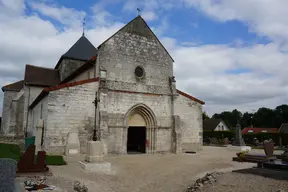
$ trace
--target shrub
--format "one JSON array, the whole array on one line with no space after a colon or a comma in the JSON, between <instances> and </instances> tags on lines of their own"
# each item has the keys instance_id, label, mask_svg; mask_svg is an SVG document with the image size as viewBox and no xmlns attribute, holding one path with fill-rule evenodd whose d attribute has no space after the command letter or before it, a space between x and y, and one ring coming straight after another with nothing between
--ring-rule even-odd
<instances>
[{"instance_id":1,"label":"shrub","mask_svg":"<svg viewBox=\"0 0 288 192\"><path fill-rule=\"evenodd\" d=\"M0 143L0 158L10 158L15 160L19 160L20 158L20 147L16 144Z\"/></svg>"},{"instance_id":2,"label":"shrub","mask_svg":"<svg viewBox=\"0 0 288 192\"><path fill-rule=\"evenodd\" d=\"M203 131L203 138L205 138L205 139L210 137L211 138L215 137L216 138L220 140L222 140L227 137L230 141L231 139L234 135L235 134L231 131Z\"/></svg>"}]
</instances>

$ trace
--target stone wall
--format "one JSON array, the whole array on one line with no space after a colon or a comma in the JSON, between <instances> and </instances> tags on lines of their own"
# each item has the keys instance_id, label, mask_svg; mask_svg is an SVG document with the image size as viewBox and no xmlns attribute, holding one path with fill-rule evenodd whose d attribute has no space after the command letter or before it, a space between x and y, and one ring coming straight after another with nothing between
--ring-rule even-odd
<instances>
[{"instance_id":1,"label":"stone wall","mask_svg":"<svg viewBox=\"0 0 288 192\"><path fill-rule=\"evenodd\" d=\"M24 87L24 94L25 100L23 106L23 126L22 130L25 132L27 125L27 130L28 134L27 136L29 137L33 135L33 132L31 132L32 120L31 121L32 116L32 112L29 112L28 116L27 118L28 109L29 107L42 91L44 88L45 87L41 87L31 86L29 85ZM27 119L29 121L26 123Z\"/></svg>"},{"instance_id":2,"label":"stone wall","mask_svg":"<svg viewBox=\"0 0 288 192\"><path fill-rule=\"evenodd\" d=\"M175 101L175 115L178 115L180 118L181 136L182 148L183 152L188 151L197 151L201 149L202 147L202 134L203 130L202 123L202 105L180 94L178 95Z\"/></svg>"},{"instance_id":3,"label":"stone wall","mask_svg":"<svg viewBox=\"0 0 288 192\"><path fill-rule=\"evenodd\" d=\"M99 62L101 66L104 66L107 71L106 77L107 81L107 85L109 89L155 93L170 94L169 81L169 77L173 76L173 61L163 47L152 33L144 27L136 30L145 31L145 34L131 33L131 24L121 30L102 45L98 51ZM144 78L140 79L136 79L134 71L137 66L142 66L145 72ZM141 25L143 24L141 20L135 22Z\"/></svg>"},{"instance_id":4,"label":"stone wall","mask_svg":"<svg viewBox=\"0 0 288 192\"><path fill-rule=\"evenodd\" d=\"M15 133L17 135L21 135L21 136L25 135L23 134L23 130L24 124L23 126L24 120L24 110L25 98L24 94L18 99L17 103L17 107L16 120L17 121Z\"/></svg>"},{"instance_id":5,"label":"stone wall","mask_svg":"<svg viewBox=\"0 0 288 192\"><path fill-rule=\"evenodd\" d=\"M60 64L58 69L59 69L60 76L60 80L62 81L76 70L84 64L85 64L85 61L82 61L70 59L63 59Z\"/></svg>"},{"instance_id":6,"label":"stone wall","mask_svg":"<svg viewBox=\"0 0 288 192\"><path fill-rule=\"evenodd\" d=\"M89 79L93 79L94 77L94 73L95 67L91 67L91 68L78 75L78 76L68 82L69 83L80 81Z\"/></svg>"},{"instance_id":7,"label":"stone wall","mask_svg":"<svg viewBox=\"0 0 288 192\"><path fill-rule=\"evenodd\" d=\"M100 113L106 113L107 118L101 117L101 127L102 131L103 139L107 146L109 153L126 154L127 134L127 128L128 128L125 124L125 118L130 108L140 103L144 104L151 109L156 117L157 122L156 135L156 152L170 152L171 148L171 132L172 134L171 120L170 97L168 96L142 94L126 93L109 91L106 95L101 95L100 109Z\"/></svg>"},{"instance_id":8,"label":"stone wall","mask_svg":"<svg viewBox=\"0 0 288 192\"><path fill-rule=\"evenodd\" d=\"M5 135L9 134L10 118L11 111L12 107L11 105L12 99L19 93L16 91L5 91L4 94L3 104L2 113L1 131L0 133Z\"/></svg>"},{"instance_id":9,"label":"stone wall","mask_svg":"<svg viewBox=\"0 0 288 192\"><path fill-rule=\"evenodd\" d=\"M63 88L59 90L51 91L47 97L47 120L44 124L45 133L44 148L47 152L55 154L63 154L65 150L66 142L69 131L73 128L77 128L79 132L79 136L81 148L81 153L86 153L86 142L90 137L92 133L94 126L94 110L95 110L93 102L95 98L95 93L98 86L98 82L93 82L75 86Z\"/></svg>"},{"instance_id":10,"label":"stone wall","mask_svg":"<svg viewBox=\"0 0 288 192\"><path fill-rule=\"evenodd\" d=\"M103 136L108 148L108 152L126 154L127 134L127 126L124 124L125 116L130 108L140 103L144 104L150 108L155 115L157 120L156 139L156 151L171 151L172 121L170 96L171 91L169 85L169 77L173 76L173 61L164 48L141 18L139 16L114 35L103 44L102 44L98 50L97 62L107 70L106 76L105 89L109 91L101 96L100 108L101 128ZM135 75L135 68L140 65L144 70L144 78L138 78Z\"/></svg>"}]
</instances>

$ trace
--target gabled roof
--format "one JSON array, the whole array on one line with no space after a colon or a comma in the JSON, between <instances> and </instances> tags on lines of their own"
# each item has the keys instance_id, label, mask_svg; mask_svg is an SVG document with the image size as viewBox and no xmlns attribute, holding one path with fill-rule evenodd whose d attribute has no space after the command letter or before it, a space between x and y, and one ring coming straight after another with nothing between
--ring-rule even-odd
<instances>
[{"instance_id":1,"label":"gabled roof","mask_svg":"<svg viewBox=\"0 0 288 192\"><path fill-rule=\"evenodd\" d=\"M30 65L26 65L25 74L24 80L26 84L40 86L52 86L56 85L60 83L60 80L59 71L55 69L47 68L36 66Z\"/></svg>"},{"instance_id":2,"label":"gabled roof","mask_svg":"<svg viewBox=\"0 0 288 192\"><path fill-rule=\"evenodd\" d=\"M89 60L90 58L97 55L97 50L91 42L83 35L77 40L77 41L66 53L62 55L57 64L55 67L56 70L59 66L63 58L85 61Z\"/></svg>"},{"instance_id":3,"label":"gabled roof","mask_svg":"<svg viewBox=\"0 0 288 192\"><path fill-rule=\"evenodd\" d=\"M204 105L205 103L205 102L194 97L184 92L177 89L177 93L181 94L181 95L186 97L201 104Z\"/></svg>"},{"instance_id":4,"label":"gabled roof","mask_svg":"<svg viewBox=\"0 0 288 192\"><path fill-rule=\"evenodd\" d=\"M139 15L129 22L123 27L121 28L115 33L101 44L98 47L99 50L100 48L100 47L113 37L119 32L131 25L135 25L138 26L134 28L136 28L136 30L130 29L127 30L130 32L136 33L138 34L142 34L146 32L144 31L149 31L156 39L163 48L165 51L169 56L174 63L174 60L167 50L157 37L150 28L149 26L143 18Z\"/></svg>"},{"instance_id":5,"label":"gabled roof","mask_svg":"<svg viewBox=\"0 0 288 192\"><path fill-rule=\"evenodd\" d=\"M251 128L247 127L242 130L242 134L253 133L259 133L263 132L266 133L264 132L271 133L276 133L278 132L278 128Z\"/></svg>"},{"instance_id":6,"label":"gabled roof","mask_svg":"<svg viewBox=\"0 0 288 192\"><path fill-rule=\"evenodd\" d=\"M18 81L14 83L3 86L2 89L3 93L5 91L20 91L24 86L24 80L20 80L22 81Z\"/></svg>"},{"instance_id":7,"label":"gabled roof","mask_svg":"<svg viewBox=\"0 0 288 192\"><path fill-rule=\"evenodd\" d=\"M283 123L280 128L279 131L281 133L288 133L288 123Z\"/></svg>"},{"instance_id":8,"label":"gabled roof","mask_svg":"<svg viewBox=\"0 0 288 192\"><path fill-rule=\"evenodd\" d=\"M204 120L203 121L203 130L207 131L211 131L215 130L215 129L217 126L221 121L222 120L216 119L206 119Z\"/></svg>"},{"instance_id":9,"label":"gabled roof","mask_svg":"<svg viewBox=\"0 0 288 192\"><path fill-rule=\"evenodd\" d=\"M83 72L93 66L94 66L96 60L96 56L95 56L91 58L83 65L70 75L61 82L59 79L59 83L56 84L51 86L44 89L43 90L37 97L29 107L30 108L32 108L38 104L44 97L48 95L50 91L52 91L64 88L65 87L69 87L73 86L87 83L100 80L98 79L100 78L94 78L80 81L72 83L66 83L76 77Z\"/></svg>"}]
</instances>

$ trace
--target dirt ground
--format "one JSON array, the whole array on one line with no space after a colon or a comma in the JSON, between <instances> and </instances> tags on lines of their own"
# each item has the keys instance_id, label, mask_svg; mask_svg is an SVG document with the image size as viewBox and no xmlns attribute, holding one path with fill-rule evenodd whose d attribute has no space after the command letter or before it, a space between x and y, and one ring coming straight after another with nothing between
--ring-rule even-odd
<instances>
[{"instance_id":1,"label":"dirt ground","mask_svg":"<svg viewBox=\"0 0 288 192\"><path fill-rule=\"evenodd\" d=\"M87 172L81 168L78 161L80 160L84 160L84 156L73 157L65 158L69 165L63 166L49 166L54 176L48 179L48 183L52 184L64 190L62 191L73 191L73 182L77 180L85 184L91 192L155 192L181 192L186 190L188 186L192 184L198 177L204 176L207 172L216 171L230 171L234 169L246 168L255 166L255 164L233 162L231 157L235 156L236 151L231 151L226 148L220 147L204 147L201 152L194 154L157 154L149 155L141 154L114 156L105 157L105 160L112 164L112 168L116 173L113 175L106 175ZM256 151L256 153L262 153L262 151Z\"/></svg>"}]
</instances>

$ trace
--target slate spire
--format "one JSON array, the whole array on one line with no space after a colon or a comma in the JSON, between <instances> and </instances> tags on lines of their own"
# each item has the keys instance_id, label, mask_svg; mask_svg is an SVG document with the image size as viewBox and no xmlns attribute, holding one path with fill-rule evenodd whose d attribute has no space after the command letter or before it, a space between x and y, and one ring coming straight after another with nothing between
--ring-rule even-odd
<instances>
[{"instance_id":1,"label":"slate spire","mask_svg":"<svg viewBox=\"0 0 288 192\"><path fill-rule=\"evenodd\" d=\"M97 51L97 50L89 40L83 35L78 39L78 40L66 53L62 55L63 57L72 59L81 60L88 60L92 58L92 57L96 55Z\"/></svg>"},{"instance_id":2,"label":"slate spire","mask_svg":"<svg viewBox=\"0 0 288 192\"><path fill-rule=\"evenodd\" d=\"M92 57L97 55L97 48L95 48L93 44L86 38L84 33L84 31L82 35L76 42L67 52L62 55L57 64L55 67L55 69L57 69L63 59L70 59L83 61L87 61L91 59Z\"/></svg>"}]
</instances>

